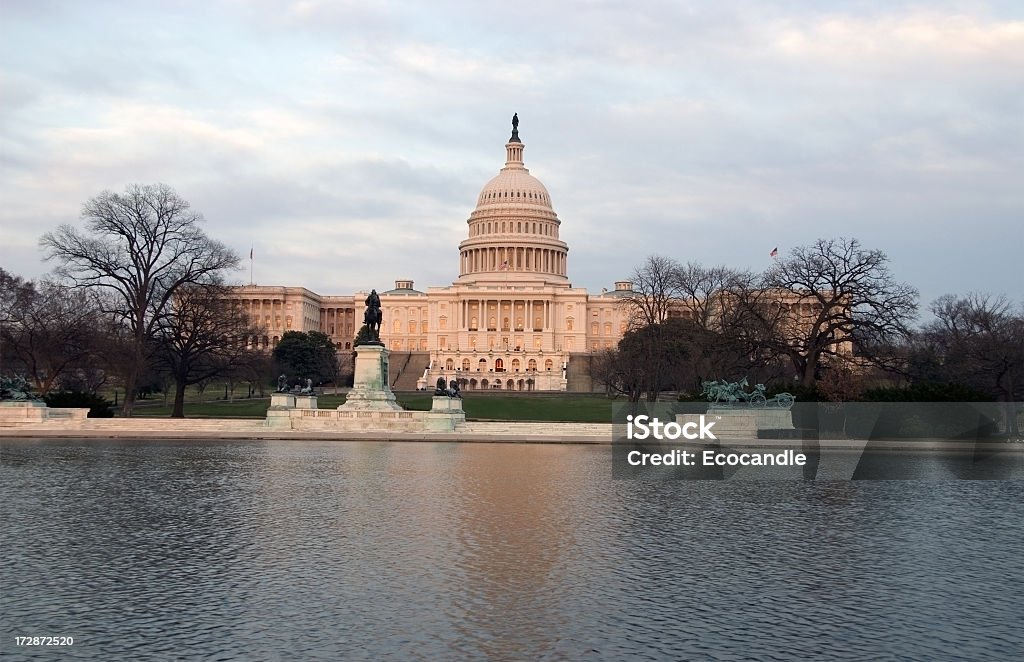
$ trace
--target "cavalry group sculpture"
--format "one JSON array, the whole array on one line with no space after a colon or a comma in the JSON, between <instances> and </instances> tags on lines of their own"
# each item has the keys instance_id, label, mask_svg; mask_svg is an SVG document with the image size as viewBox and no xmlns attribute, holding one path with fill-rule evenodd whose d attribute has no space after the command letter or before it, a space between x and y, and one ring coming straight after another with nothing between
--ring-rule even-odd
<instances>
[{"instance_id":1,"label":"cavalry group sculpture","mask_svg":"<svg viewBox=\"0 0 1024 662\"><path fill-rule=\"evenodd\" d=\"M750 384L745 376L740 382L719 381L715 380L704 382L702 393L716 407L726 406L752 408L773 408L790 409L795 401L795 397L788 393L780 393L770 399L766 398L765 393L766 389L763 384L757 384L750 393L745 390Z\"/></svg>"},{"instance_id":2,"label":"cavalry group sculpture","mask_svg":"<svg viewBox=\"0 0 1024 662\"><path fill-rule=\"evenodd\" d=\"M29 401L34 399L31 386L27 379L19 375L7 377L0 377L0 400L24 402Z\"/></svg>"}]
</instances>

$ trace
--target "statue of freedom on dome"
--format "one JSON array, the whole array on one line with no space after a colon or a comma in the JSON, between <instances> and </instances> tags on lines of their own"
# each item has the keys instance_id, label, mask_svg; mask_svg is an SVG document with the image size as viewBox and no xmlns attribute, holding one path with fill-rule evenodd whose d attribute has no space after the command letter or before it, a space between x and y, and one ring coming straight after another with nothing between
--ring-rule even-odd
<instances>
[{"instance_id":1,"label":"statue of freedom on dome","mask_svg":"<svg viewBox=\"0 0 1024 662\"><path fill-rule=\"evenodd\" d=\"M519 121L517 113L514 113L512 120L512 125L513 129L512 131L512 135L509 142L520 142L518 134L518 129Z\"/></svg>"}]
</instances>

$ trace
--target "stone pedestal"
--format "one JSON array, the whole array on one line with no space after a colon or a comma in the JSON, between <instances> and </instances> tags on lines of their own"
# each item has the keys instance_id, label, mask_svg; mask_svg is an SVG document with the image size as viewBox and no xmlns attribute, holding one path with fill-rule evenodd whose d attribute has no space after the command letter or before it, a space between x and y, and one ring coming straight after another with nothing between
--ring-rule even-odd
<instances>
[{"instance_id":1,"label":"stone pedestal","mask_svg":"<svg viewBox=\"0 0 1024 662\"><path fill-rule=\"evenodd\" d=\"M757 440L759 430L793 430L791 410L775 408L710 408L704 418L714 423L712 431L719 440ZM694 414L680 414L675 417L679 425L691 422L699 423L700 415Z\"/></svg>"},{"instance_id":2,"label":"stone pedestal","mask_svg":"<svg viewBox=\"0 0 1024 662\"><path fill-rule=\"evenodd\" d=\"M268 409L265 422L267 427L282 429L291 429L291 410L295 409L296 399L292 393L276 392L271 395L271 403Z\"/></svg>"},{"instance_id":3,"label":"stone pedestal","mask_svg":"<svg viewBox=\"0 0 1024 662\"><path fill-rule=\"evenodd\" d=\"M300 409L318 409L318 401L316 395L306 394L302 394L294 396L295 402L294 407Z\"/></svg>"},{"instance_id":4,"label":"stone pedestal","mask_svg":"<svg viewBox=\"0 0 1024 662\"><path fill-rule=\"evenodd\" d=\"M282 392L273 392L271 398L270 409L291 409L296 407L296 396L290 393Z\"/></svg>"},{"instance_id":5,"label":"stone pedestal","mask_svg":"<svg viewBox=\"0 0 1024 662\"><path fill-rule=\"evenodd\" d=\"M434 395L432 402L432 407L427 417L426 423L427 431L434 432L449 432L454 431L457 425L465 422L465 413L462 406L462 398L439 395Z\"/></svg>"},{"instance_id":6,"label":"stone pedestal","mask_svg":"<svg viewBox=\"0 0 1024 662\"><path fill-rule=\"evenodd\" d=\"M355 347L356 354L353 389L347 394L346 402L337 408L340 411L404 411L397 403L388 383L388 350L381 344L362 344Z\"/></svg>"}]
</instances>

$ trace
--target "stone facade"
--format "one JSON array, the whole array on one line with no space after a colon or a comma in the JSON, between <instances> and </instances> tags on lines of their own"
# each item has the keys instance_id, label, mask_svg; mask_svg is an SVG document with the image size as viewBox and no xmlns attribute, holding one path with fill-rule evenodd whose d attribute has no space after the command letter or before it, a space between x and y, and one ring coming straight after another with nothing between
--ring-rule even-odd
<instances>
[{"instance_id":1,"label":"stone facade","mask_svg":"<svg viewBox=\"0 0 1024 662\"><path fill-rule=\"evenodd\" d=\"M451 285L415 290L413 279L396 279L394 289L379 293L383 315L380 339L392 353L423 353L425 367L415 383L418 389L432 389L438 377L459 380L464 390L566 391L572 357L585 364L584 355L615 347L629 326L630 310L622 301L633 295L631 281L616 281L613 290L595 294L573 287L568 277L568 245L559 238L561 224L545 186L523 165L524 146L515 133L506 146L505 166L483 188L467 221L467 235L458 248L458 277ZM252 286L237 287L235 296L246 304L255 322L267 330L251 344L262 349L271 349L285 331L320 331L329 336L341 352L350 352L361 324L367 291L343 295L321 295L300 287ZM795 325L821 311L810 295L804 299L781 295L776 302ZM695 307L682 300L668 314L694 319ZM848 344L843 353L852 354Z\"/></svg>"},{"instance_id":2,"label":"stone facade","mask_svg":"<svg viewBox=\"0 0 1024 662\"><path fill-rule=\"evenodd\" d=\"M459 380L465 390L566 390L568 365L574 355L613 348L627 328L628 311L620 302L631 293L630 281L617 282L613 291L594 294L573 286L568 278L568 247L559 237L560 222L544 184L530 174L523 161L524 144L515 136L505 145L506 165L483 188L467 223L467 237L459 246L458 277L451 285L415 290L411 279L396 280L394 289L379 293L383 315L381 341L393 352L421 352L429 354L429 364L416 386L430 389L439 377ZM366 292L324 296L299 287L247 286L236 288L236 297L245 302L255 322L266 329L265 335L253 339L253 347L271 349L286 331L319 331L327 334L341 351L350 350L361 323Z\"/></svg>"}]
</instances>

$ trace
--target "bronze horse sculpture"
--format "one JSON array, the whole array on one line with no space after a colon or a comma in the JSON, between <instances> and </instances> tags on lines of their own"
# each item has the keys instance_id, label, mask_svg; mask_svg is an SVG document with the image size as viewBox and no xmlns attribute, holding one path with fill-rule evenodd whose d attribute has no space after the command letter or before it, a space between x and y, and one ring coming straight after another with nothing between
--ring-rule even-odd
<instances>
[{"instance_id":1,"label":"bronze horse sculpture","mask_svg":"<svg viewBox=\"0 0 1024 662\"><path fill-rule=\"evenodd\" d=\"M364 321L371 340L379 342L382 315L380 299L374 288L366 299L365 303L367 307L364 314Z\"/></svg>"}]
</instances>

